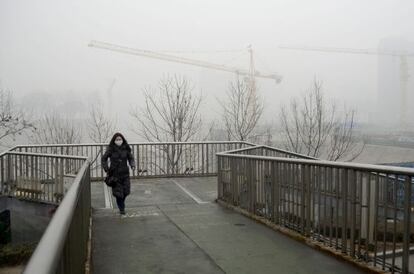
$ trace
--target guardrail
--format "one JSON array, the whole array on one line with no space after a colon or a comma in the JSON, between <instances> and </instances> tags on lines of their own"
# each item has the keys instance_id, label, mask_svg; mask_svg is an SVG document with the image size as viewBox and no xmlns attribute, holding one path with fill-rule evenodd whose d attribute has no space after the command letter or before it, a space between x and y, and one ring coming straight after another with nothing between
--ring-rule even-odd
<instances>
[{"instance_id":1,"label":"guardrail","mask_svg":"<svg viewBox=\"0 0 414 274\"><path fill-rule=\"evenodd\" d=\"M106 144L71 144L67 145L40 145L18 146L0 156L0 185L2 194L38 201L60 204L35 251L25 269L24 273L83 273L85 269L90 222L91 197L90 186L91 179L100 180L104 177L104 172L100 164L102 155L106 148ZM192 142L188 143L131 143L132 150L137 164L137 170L132 172L132 177L163 177L184 176L209 176L217 174L217 160L214 154L218 152L253 145L245 142Z\"/></svg>"},{"instance_id":2,"label":"guardrail","mask_svg":"<svg viewBox=\"0 0 414 274\"><path fill-rule=\"evenodd\" d=\"M284 150L264 145L258 145L250 144L250 146L242 148L227 151L223 151L222 153L229 154L250 155L254 155L269 156L274 157L295 158L306 159L319 160L319 159L309 156Z\"/></svg>"},{"instance_id":3,"label":"guardrail","mask_svg":"<svg viewBox=\"0 0 414 274\"><path fill-rule=\"evenodd\" d=\"M89 162L86 157L71 156L9 151L0 155L0 194L33 201L50 203L59 205L28 264L25 269L24 273L83 273L87 256L87 243L89 238L90 216L91 203Z\"/></svg>"},{"instance_id":4,"label":"guardrail","mask_svg":"<svg viewBox=\"0 0 414 274\"><path fill-rule=\"evenodd\" d=\"M71 185L76 175L79 171L85 161L86 157L81 157L58 155L12 152L7 152L0 155L0 194L37 201L44 202L59 203Z\"/></svg>"},{"instance_id":5,"label":"guardrail","mask_svg":"<svg viewBox=\"0 0 414 274\"><path fill-rule=\"evenodd\" d=\"M88 250L87 250L89 235L91 202L89 162L85 161L78 173L72 185L59 206L35 250L28 263L25 268L24 273L30 274L35 273L84 273Z\"/></svg>"},{"instance_id":6,"label":"guardrail","mask_svg":"<svg viewBox=\"0 0 414 274\"><path fill-rule=\"evenodd\" d=\"M414 240L412 217L412 190L414 169L360 164L333 162L310 159L304 159L303 155L293 155L278 157L264 155L279 152L264 146L257 146L250 148L217 154L218 162L218 199L256 215L260 216L278 225L292 230L356 259L392 272L409 273L409 260L410 248Z\"/></svg>"},{"instance_id":7,"label":"guardrail","mask_svg":"<svg viewBox=\"0 0 414 274\"><path fill-rule=\"evenodd\" d=\"M217 160L215 155L219 152L253 146L250 142L171 142L149 143L130 143L137 167L131 174L131 178L154 177L194 176L213 176L217 174ZM91 162L91 180L102 180L105 174L101 166L101 157L107 148L107 144L54 144L52 145L37 145L15 146L11 151L38 153L84 156L88 157Z\"/></svg>"},{"instance_id":8,"label":"guardrail","mask_svg":"<svg viewBox=\"0 0 414 274\"><path fill-rule=\"evenodd\" d=\"M71 144L67 145L40 145L18 146L0 155L0 194L42 202L59 204L58 208L25 269L24 273L84 273L87 255L88 234L90 225L91 194L90 189L91 179L100 180L104 177L104 172L100 164L102 155L106 148L107 144ZM132 143L131 147L137 164L137 170L132 172L132 177L162 177L185 176L209 176L217 174L217 160L215 156L217 152L240 148L253 145L245 142L190 142L188 143Z\"/></svg>"}]
</instances>

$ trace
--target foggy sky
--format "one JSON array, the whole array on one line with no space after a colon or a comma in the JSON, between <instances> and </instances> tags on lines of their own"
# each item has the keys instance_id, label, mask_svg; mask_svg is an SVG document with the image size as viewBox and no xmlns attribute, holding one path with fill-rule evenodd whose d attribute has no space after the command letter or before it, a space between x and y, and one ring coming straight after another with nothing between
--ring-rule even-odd
<instances>
[{"instance_id":1,"label":"foggy sky","mask_svg":"<svg viewBox=\"0 0 414 274\"><path fill-rule=\"evenodd\" d=\"M112 97L114 115L125 119L131 106L142 103L141 89L146 86L155 85L163 75L176 73L185 75L195 83L195 92L202 92L204 99L203 112L206 117L215 118L219 110L215 98L221 98L230 80L234 79L234 74L117 53L86 47L90 40L98 40L141 49L186 51L197 50L245 50L251 43L256 53L256 68L262 72L282 74L283 82L277 86L272 80L258 79L261 95L266 101L266 121L276 120L280 103L304 91L315 76L324 82L325 92L332 97L357 107L362 119L366 119L376 101L377 91L377 56L317 53L281 50L276 47L280 44L345 48L365 48L376 49L381 39L388 37L400 37L414 41L414 2L407 0L379 0L255 1L183 1L101 1L34 1L0 0L0 85L11 90L19 98L28 103L34 98L41 102L62 95L67 101L71 94L90 100L96 97L106 98L106 92L112 81L116 79ZM244 68L248 66L247 51L233 53L185 54L181 56Z\"/></svg>"}]
</instances>

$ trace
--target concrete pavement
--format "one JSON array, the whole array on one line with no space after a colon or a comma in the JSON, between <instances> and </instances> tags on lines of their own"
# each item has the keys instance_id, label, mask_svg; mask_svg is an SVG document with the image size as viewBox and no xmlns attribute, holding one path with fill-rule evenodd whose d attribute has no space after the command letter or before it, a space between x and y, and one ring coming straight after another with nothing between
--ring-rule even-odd
<instances>
[{"instance_id":1,"label":"concrete pavement","mask_svg":"<svg viewBox=\"0 0 414 274\"><path fill-rule=\"evenodd\" d=\"M121 217L115 209L103 208L101 183L94 183L92 187L94 212L93 217L93 252L92 256L94 273L248 273L364 273L348 264L328 256L272 230L250 219L214 203L216 178L206 178L161 179L141 180L132 183L131 196L127 198L127 217Z\"/></svg>"}]
</instances>

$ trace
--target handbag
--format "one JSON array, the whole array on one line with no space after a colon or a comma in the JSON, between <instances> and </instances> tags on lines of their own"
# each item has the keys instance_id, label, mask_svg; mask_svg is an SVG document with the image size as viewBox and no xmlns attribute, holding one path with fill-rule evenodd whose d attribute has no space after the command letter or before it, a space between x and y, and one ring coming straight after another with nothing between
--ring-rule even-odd
<instances>
[{"instance_id":1,"label":"handbag","mask_svg":"<svg viewBox=\"0 0 414 274\"><path fill-rule=\"evenodd\" d=\"M117 178L113 176L108 175L106 176L104 181L107 186L111 187L115 187L118 181L118 178Z\"/></svg>"},{"instance_id":2,"label":"handbag","mask_svg":"<svg viewBox=\"0 0 414 274\"><path fill-rule=\"evenodd\" d=\"M118 181L118 178L114 176L112 176L113 172L117 167L118 166L113 166L112 163L110 169L105 172L107 172L106 176L104 180L105 184L110 187L115 187Z\"/></svg>"}]
</instances>

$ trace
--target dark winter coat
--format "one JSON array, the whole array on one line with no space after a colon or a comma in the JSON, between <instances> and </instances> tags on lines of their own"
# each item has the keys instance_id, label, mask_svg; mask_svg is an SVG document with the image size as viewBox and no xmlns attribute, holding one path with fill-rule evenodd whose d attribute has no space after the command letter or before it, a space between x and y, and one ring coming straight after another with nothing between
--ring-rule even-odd
<instances>
[{"instance_id":1,"label":"dark winter coat","mask_svg":"<svg viewBox=\"0 0 414 274\"><path fill-rule=\"evenodd\" d=\"M118 182L112 189L112 194L116 197L124 198L130 194L130 188L129 171L128 162L131 167L135 167L135 162L129 146L124 144L119 147L115 145L108 146L108 148L105 153L102 157L102 165L103 169L107 172L109 176L113 176L117 178ZM108 158L110 160L110 164L108 167Z\"/></svg>"}]
</instances>

